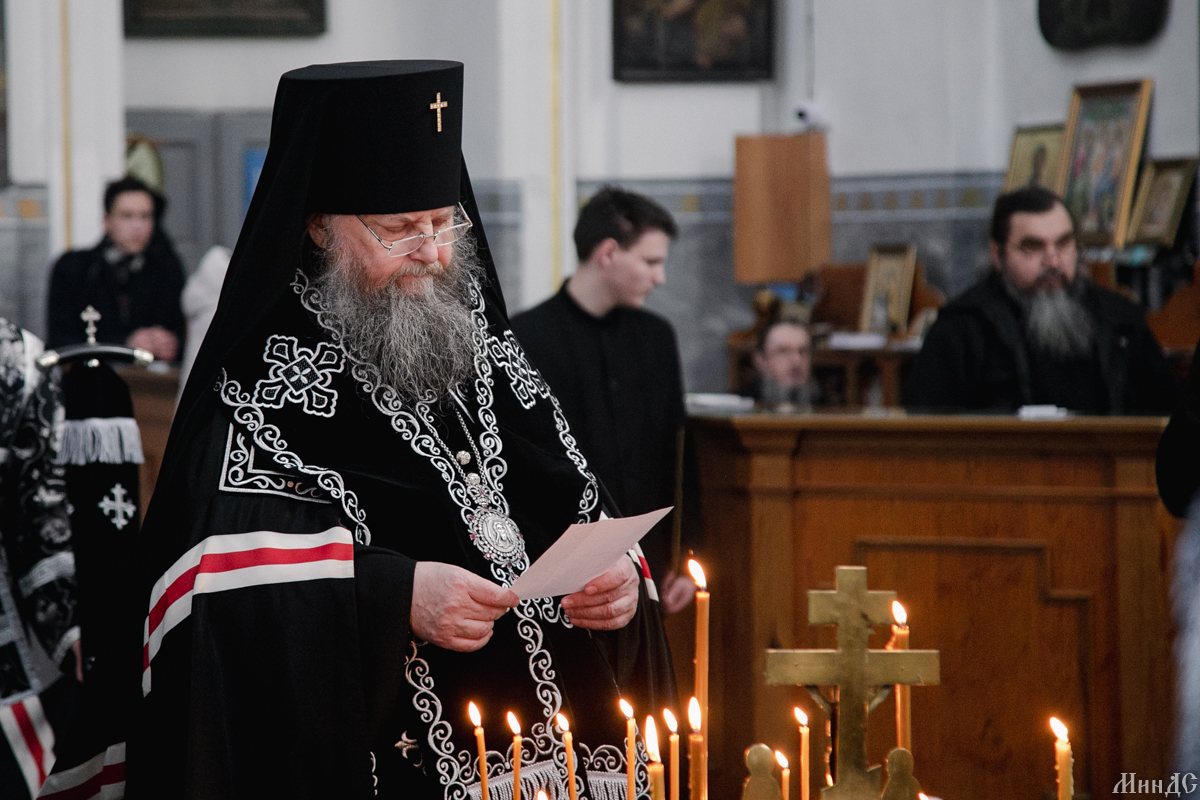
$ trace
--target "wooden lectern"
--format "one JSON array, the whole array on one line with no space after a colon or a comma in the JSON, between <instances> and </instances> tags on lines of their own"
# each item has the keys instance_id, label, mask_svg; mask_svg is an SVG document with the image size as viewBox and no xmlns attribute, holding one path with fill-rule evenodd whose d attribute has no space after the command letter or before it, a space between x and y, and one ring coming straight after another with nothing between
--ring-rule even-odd
<instances>
[{"instance_id":1,"label":"wooden lectern","mask_svg":"<svg viewBox=\"0 0 1200 800\"><path fill-rule=\"evenodd\" d=\"M796 282L831 259L830 182L826 158L825 135L820 132L786 136L737 137L734 188L734 247L735 281L745 284Z\"/></svg>"}]
</instances>

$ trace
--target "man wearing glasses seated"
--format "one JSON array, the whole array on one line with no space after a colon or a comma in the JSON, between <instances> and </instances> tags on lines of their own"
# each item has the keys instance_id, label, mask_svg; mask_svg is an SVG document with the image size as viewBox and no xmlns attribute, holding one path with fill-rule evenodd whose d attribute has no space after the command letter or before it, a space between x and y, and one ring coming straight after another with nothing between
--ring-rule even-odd
<instances>
[{"instance_id":1,"label":"man wearing glasses seated","mask_svg":"<svg viewBox=\"0 0 1200 800\"><path fill-rule=\"evenodd\" d=\"M990 251L993 268L985 278L943 309L929 332L907 383L905 406L918 409L1012 412L1025 405L1049 405L1089 414L1163 414L1172 409L1177 389L1161 348L1145 322L1143 310L1123 296L1094 285L1079 267L1074 220L1059 197L1042 187L1028 187L999 196L992 215Z\"/></svg>"}]
</instances>

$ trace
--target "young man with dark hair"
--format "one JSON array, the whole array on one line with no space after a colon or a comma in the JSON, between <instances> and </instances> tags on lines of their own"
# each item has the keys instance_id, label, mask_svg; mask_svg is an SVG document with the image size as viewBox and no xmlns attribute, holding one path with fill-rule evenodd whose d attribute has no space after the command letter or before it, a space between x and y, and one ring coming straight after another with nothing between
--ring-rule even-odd
<instances>
[{"instance_id":1,"label":"young man with dark hair","mask_svg":"<svg viewBox=\"0 0 1200 800\"><path fill-rule=\"evenodd\" d=\"M649 198L608 186L595 195L582 209L573 235L580 266L554 297L512 319L512 327L530 358L554 390L590 464L623 514L633 515L676 504L678 450L686 422L679 356L674 332L668 320L641 308L653 290L663 284L670 239L678 233L670 213ZM668 517L640 542L651 574L661 585L663 609L671 613L685 606L692 595L692 583L672 570L672 517ZM683 518L683 552L696 545L696 515L690 508ZM684 465L687 488L694 486L694 460L688 447ZM688 490L684 499L694 504L697 493Z\"/></svg>"},{"instance_id":2,"label":"young man with dark hair","mask_svg":"<svg viewBox=\"0 0 1200 800\"><path fill-rule=\"evenodd\" d=\"M185 325L179 301L185 279L181 262L158 225L165 206L163 198L138 179L127 176L108 185L104 194L104 238L92 249L67 252L55 263L50 282L47 319L49 347L57 347L82 341L85 335L79 315L90 304L101 314L96 335L99 342L125 344L150 351L158 360L176 360Z\"/></svg>"},{"instance_id":3,"label":"young man with dark hair","mask_svg":"<svg viewBox=\"0 0 1200 800\"><path fill-rule=\"evenodd\" d=\"M1120 295L1094 285L1078 267L1075 223L1059 196L1041 187L1027 187L1000 196L995 204L991 225L990 251L993 270L981 281L943 309L927 335L908 382L904 405L914 408L1012 412L1024 405L1045 404L1093 414L1169 413L1177 390L1159 344L1147 327L1142 309Z\"/></svg>"}]
</instances>

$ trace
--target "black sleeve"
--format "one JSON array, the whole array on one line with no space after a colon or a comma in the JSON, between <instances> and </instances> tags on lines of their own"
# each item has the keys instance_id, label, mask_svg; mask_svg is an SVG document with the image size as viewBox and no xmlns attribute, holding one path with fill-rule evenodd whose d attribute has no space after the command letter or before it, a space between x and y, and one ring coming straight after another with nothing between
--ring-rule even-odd
<instances>
[{"instance_id":1,"label":"black sleeve","mask_svg":"<svg viewBox=\"0 0 1200 800\"><path fill-rule=\"evenodd\" d=\"M1180 387L1175 375L1160 345L1141 317L1139 312L1137 339L1137 350L1132 354L1134 369L1130 385L1134 392L1130 408L1131 413L1148 414L1170 414L1180 401Z\"/></svg>"},{"instance_id":2,"label":"black sleeve","mask_svg":"<svg viewBox=\"0 0 1200 800\"><path fill-rule=\"evenodd\" d=\"M58 260L52 269L48 293L46 314L47 334L46 347L57 348L73 343L83 341L83 324L78 317L78 313L83 307L80 301L83 288L82 276L72 263L71 254L67 254Z\"/></svg>"},{"instance_id":3,"label":"black sleeve","mask_svg":"<svg viewBox=\"0 0 1200 800\"><path fill-rule=\"evenodd\" d=\"M1156 465L1156 476L1159 493L1164 504L1174 516L1183 517L1200 484L1200 369L1197 362L1200 355L1200 348L1196 349L1190 369L1183 396L1159 442Z\"/></svg>"},{"instance_id":4,"label":"black sleeve","mask_svg":"<svg viewBox=\"0 0 1200 800\"><path fill-rule=\"evenodd\" d=\"M971 359L969 325L961 316L941 316L927 333L922 347L914 363L904 394L903 406L915 409L961 409L967 407L971 384L970 371Z\"/></svg>"},{"instance_id":5,"label":"black sleeve","mask_svg":"<svg viewBox=\"0 0 1200 800\"><path fill-rule=\"evenodd\" d=\"M369 740L373 742L387 717L395 707L404 678L405 659L411 635L410 620L416 562L391 550L366 546L355 546L355 588L359 639Z\"/></svg>"}]
</instances>

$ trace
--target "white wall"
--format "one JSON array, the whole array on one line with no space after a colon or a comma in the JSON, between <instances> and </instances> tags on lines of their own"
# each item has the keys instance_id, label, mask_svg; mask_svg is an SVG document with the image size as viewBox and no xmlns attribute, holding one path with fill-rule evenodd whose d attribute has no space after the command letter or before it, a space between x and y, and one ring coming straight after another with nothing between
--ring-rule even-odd
<instances>
[{"instance_id":1,"label":"white wall","mask_svg":"<svg viewBox=\"0 0 1200 800\"><path fill-rule=\"evenodd\" d=\"M65 174L63 142L60 4L45 0L8 0L5 7L9 73L7 88L10 172L17 184L47 184L52 254L70 246L89 246L100 238L103 186L124 173L124 122L122 102L122 12L120 0L76 0L68 3L71 170L71 241L67 242Z\"/></svg>"},{"instance_id":2,"label":"white wall","mask_svg":"<svg viewBox=\"0 0 1200 800\"><path fill-rule=\"evenodd\" d=\"M1200 59L1198 4L1192 0L1177 0L1170 4L1170 16L1159 39L1140 47L1106 47L1070 54L1054 50L1043 41L1035 26L1026 25L1026 19L1036 19L1036 0L1004 0L998 38L1005 43L1001 53L1004 64L1004 80L1010 91L1004 99L1006 121L1010 126L1065 121L1072 87L1077 84L1099 83L1146 77L1155 81L1147 147L1148 156L1156 158L1197 154L1200 149ZM1002 166L1008 162L1006 149L1000 162Z\"/></svg>"},{"instance_id":3,"label":"white wall","mask_svg":"<svg viewBox=\"0 0 1200 800\"><path fill-rule=\"evenodd\" d=\"M1177 0L1165 32L1150 45L1066 54L1052 50L1039 35L1034 0L776 0L776 81L744 84L619 84L612 79L612 0L559 0L562 8L562 129L560 258L567 273L573 265L570 243L576 179L619 180L731 176L736 135L797 130L794 109L814 94L832 125L829 137L830 166L834 176L1005 169L1013 126L1064 120L1072 85L1150 75L1157 81L1148 150L1153 157L1200 151L1200 50L1196 1ZM379 58L452 58L467 63L464 151L474 177L510 179L521 185L523 207L523 297L512 305L522 307L553 291L549 119L549 0L340 0L328 3L328 33L310 40L126 40L124 101L131 108L233 109L270 108L279 74L310 63ZM11 0L15 6L38 0Z\"/></svg>"},{"instance_id":4,"label":"white wall","mask_svg":"<svg viewBox=\"0 0 1200 800\"><path fill-rule=\"evenodd\" d=\"M498 10L495 0L440 0L435 4L411 0L339 0L327 2L327 32L319 37L294 39L128 39L125 43L125 105L130 108L209 110L271 109L279 78L286 71L316 63L403 58L440 58L466 62L464 150L473 174L491 176L497 172L496 146L489 130L498 115L495 65L497 49L495 31Z\"/></svg>"},{"instance_id":5,"label":"white wall","mask_svg":"<svg viewBox=\"0 0 1200 800\"><path fill-rule=\"evenodd\" d=\"M1104 47L1071 54L1053 50L1037 29L1037 0L907 0L815 0L815 94L833 122L828 146L834 175L1005 169L1014 126L1065 121L1073 85L1150 76L1156 80L1148 153L1155 157L1200 151L1200 56L1196 2L1175 2L1165 31L1152 43L1137 47Z\"/></svg>"}]
</instances>

